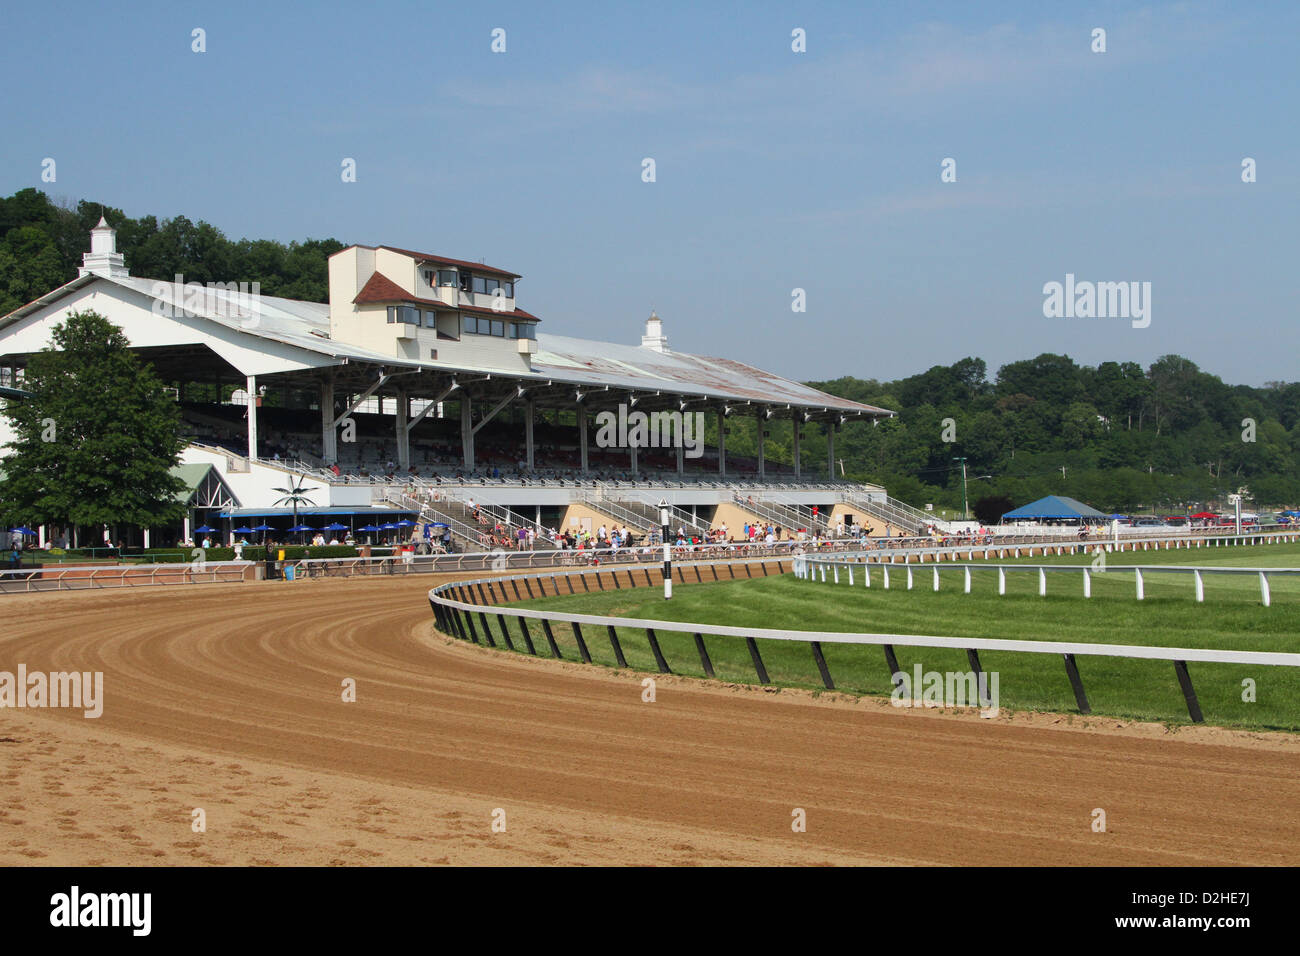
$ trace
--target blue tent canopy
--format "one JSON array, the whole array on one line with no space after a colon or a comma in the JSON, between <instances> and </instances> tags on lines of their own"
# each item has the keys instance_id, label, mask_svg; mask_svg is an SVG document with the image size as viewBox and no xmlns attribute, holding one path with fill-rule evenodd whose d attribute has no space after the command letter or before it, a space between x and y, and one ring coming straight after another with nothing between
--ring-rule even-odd
<instances>
[{"instance_id":1,"label":"blue tent canopy","mask_svg":"<svg viewBox=\"0 0 1300 956\"><path fill-rule=\"evenodd\" d=\"M1087 519L1106 519L1103 513L1073 498L1051 495L1038 500L1004 514L1002 520L1023 520L1056 519L1074 520Z\"/></svg>"}]
</instances>

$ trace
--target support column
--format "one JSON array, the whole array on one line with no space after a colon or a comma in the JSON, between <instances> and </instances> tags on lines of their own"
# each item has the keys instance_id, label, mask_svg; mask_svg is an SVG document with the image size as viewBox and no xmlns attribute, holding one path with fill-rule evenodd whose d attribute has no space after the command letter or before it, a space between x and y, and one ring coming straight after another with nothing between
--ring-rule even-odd
<instances>
[{"instance_id":1,"label":"support column","mask_svg":"<svg viewBox=\"0 0 1300 956\"><path fill-rule=\"evenodd\" d=\"M676 455L677 460L676 465L678 477L684 476L684 462L685 450L683 436L679 434L679 440L677 444Z\"/></svg>"},{"instance_id":2,"label":"support column","mask_svg":"<svg viewBox=\"0 0 1300 956\"><path fill-rule=\"evenodd\" d=\"M634 477L638 474L638 445L634 442L630 444L630 462L631 472Z\"/></svg>"},{"instance_id":3,"label":"support column","mask_svg":"<svg viewBox=\"0 0 1300 956\"><path fill-rule=\"evenodd\" d=\"M802 424L802 413L796 408L792 413L793 441L792 449L793 455L793 469L795 478L799 478L801 474L801 467L800 460L801 456L800 447L800 436Z\"/></svg>"},{"instance_id":4,"label":"support column","mask_svg":"<svg viewBox=\"0 0 1300 956\"><path fill-rule=\"evenodd\" d=\"M726 472L725 428L726 422L725 408L719 408L718 413L718 441L719 463L719 476L725 476Z\"/></svg>"},{"instance_id":5,"label":"support column","mask_svg":"<svg viewBox=\"0 0 1300 956\"><path fill-rule=\"evenodd\" d=\"M247 423L248 455L249 461L257 461L257 450L258 439L257 432L256 376L246 376L247 402Z\"/></svg>"},{"instance_id":6,"label":"support column","mask_svg":"<svg viewBox=\"0 0 1300 956\"><path fill-rule=\"evenodd\" d=\"M529 400L525 404L525 429L526 459L527 471L532 472L535 468L534 420L535 405L533 401Z\"/></svg>"},{"instance_id":7,"label":"support column","mask_svg":"<svg viewBox=\"0 0 1300 956\"><path fill-rule=\"evenodd\" d=\"M835 476L835 436L837 425L833 422L827 422L827 429L828 453L828 479L833 480Z\"/></svg>"},{"instance_id":8,"label":"support column","mask_svg":"<svg viewBox=\"0 0 1300 956\"><path fill-rule=\"evenodd\" d=\"M463 461L465 469L469 471L473 471L475 458L474 443L474 434L472 424L472 401L468 393L462 390L460 402L460 412L463 451Z\"/></svg>"},{"instance_id":9,"label":"support column","mask_svg":"<svg viewBox=\"0 0 1300 956\"><path fill-rule=\"evenodd\" d=\"M588 459L588 421L587 410L585 406L579 405L577 409L577 423L579 435L580 467L582 473L586 474L589 470Z\"/></svg>"},{"instance_id":10,"label":"support column","mask_svg":"<svg viewBox=\"0 0 1300 956\"><path fill-rule=\"evenodd\" d=\"M143 529L143 546L146 551L151 547L151 540L150 529L147 527Z\"/></svg>"},{"instance_id":11,"label":"support column","mask_svg":"<svg viewBox=\"0 0 1300 956\"><path fill-rule=\"evenodd\" d=\"M764 443L766 423L767 419L765 410L760 410L758 415L757 424L757 462L758 476L760 480L764 480L765 476Z\"/></svg>"},{"instance_id":12,"label":"support column","mask_svg":"<svg viewBox=\"0 0 1300 956\"><path fill-rule=\"evenodd\" d=\"M319 401L321 412L322 436L322 458L328 465L338 460L337 435L334 419L334 383L331 376L321 384Z\"/></svg>"},{"instance_id":13,"label":"support column","mask_svg":"<svg viewBox=\"0 0 1300 956\"><path fill-rule=\"evenodd\" d=\"M396 397L395 418L395 428L397 447L397 454L399 467L404 470L408 469L411 463L410 458L410 435L407 425L410 407L409 398L405 390L399 389Z\"/></svg>"}]
</instances>

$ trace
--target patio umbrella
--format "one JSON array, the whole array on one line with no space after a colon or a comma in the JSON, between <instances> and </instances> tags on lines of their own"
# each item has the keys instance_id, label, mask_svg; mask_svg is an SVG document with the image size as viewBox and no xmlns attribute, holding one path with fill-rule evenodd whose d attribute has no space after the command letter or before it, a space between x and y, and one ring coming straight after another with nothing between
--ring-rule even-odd
<instances>
[{"instance_id":1,"label":"patio umbrella","mask_svg":"<svg viewBox=\"0 0 1300 956\"><path fill-rule=\"evenodd\" d=\"M337 522L325 526L322 530L337 531L348 530L348 526Z\"/></svg>"},{"instance_id":2,"label":"patio umbrella","mask_svg":"<svg viewBox=\"0 0 1300 956\"><path fill-rule=\"evenodd\" d=\"M254 532L254 529L249 527L244 526L238 528L232 529L232 534L249 534Z\"/></svg>"},{"instance_id":3,"label":"patio umbrella","mask_svg":"<svg viewBox=\"0 0 1300 956\"><path fill-rule=\"evenodd\" d=\"M304 525L295 525L288 530L291 532L308 532L318 530L310 526Z\"/></svg>"},{"instance_id":4,"label":"patio umbrella","mask_svg":"<svg viewBox=\"0 0 1300 956\"><path fill-rule=\"evenodd\" d=\"M194 529L194 533L215 533L218 529L210 527L205 524Z\"/></svg>"},{"instance_id":5,"label":"patio umbrella","mask_svg":"<svg viewBox=\"0 0 1300 956\"><path fill-rule=\"evenodd\" d=\"M380 530L398 530L398 525L394 523L386 523L380 526Z\"/></svg>"},{"instance_id":6,"label":"patio umbrella","mask_svg":"<svg viewBox=\"0 0 1300 956\"><path fill-rule=\"evenodd\" d=\"M36 532L24 526L21 526L10 529L9 534L14 534L32 536L36 535Z\"/></svg>"},{"instance_id":7,"label":"patio umbrella","mask_svg":"<svg viewBox=\"0 0 1300 956\"><path fill-rule=\"evenodd\" d=\"M381 529L377 526L372 524L368 524L357 529L357 530L365 532L373 532Z\"/></svg>"},{"instance_id":8,"label":"patio umbrella","mask_svg":"<svg viewBox=\"0 0 1300 956\"><path fill-rule=\"evenodd\" d=\"M1212 519L1218 516L1214 513L1204 511L1191 515L1191 517L1197 519Z\"/></svg>"}]
</instances>

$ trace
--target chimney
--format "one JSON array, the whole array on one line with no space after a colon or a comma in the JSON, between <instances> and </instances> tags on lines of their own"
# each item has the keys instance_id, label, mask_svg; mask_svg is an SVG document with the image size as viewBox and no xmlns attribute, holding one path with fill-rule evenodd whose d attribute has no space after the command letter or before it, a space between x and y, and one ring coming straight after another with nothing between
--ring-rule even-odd
<instances>
[{"instance_id":1,"label":"chimney","mask_svg":"<svg viewBox=\"0 0 1300 956\"><path fill-rule=\"evenodd\" d=\"M665 353L669 351L666 337L663 333L662 321L653 310L645 323L645 332L642 338L641 346L646 348Z\"/></svg>"},{"instance_id":2,"label":"chimney","mask_svg":"<svg viewBox=\"0 0 1300 956\"><path fill-rule=\"evenodd\" d=\"M124 255L115 251L115 231L106 221L102 215L100 221L91 233L91 251L83 255L83 266L79 268L79 277L88 274L92 274L110 277L124 277L129 274L124 262Z\"/></svg>"}]
</instances>

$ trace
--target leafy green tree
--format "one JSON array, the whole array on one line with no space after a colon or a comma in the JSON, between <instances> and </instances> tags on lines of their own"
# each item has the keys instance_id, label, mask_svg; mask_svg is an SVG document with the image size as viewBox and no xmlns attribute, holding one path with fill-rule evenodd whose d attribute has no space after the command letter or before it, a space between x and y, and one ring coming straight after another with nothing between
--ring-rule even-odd
<instances>
[{"instance_id":1,"label":"leafy green tree","mask_svg":"<svg viewBox=\"0 0 1300 956\"><path fill-rule=\"evenodd\" d=\"M174 498L184 484L169 471L178 461L182 447L179 411L150 367L140 362L122 331L96 312L73 313L51 330L51 346L30 356L23 387L32 398L8 403L5 411L15 435L4 463L5 478L0 487L0 508L6 521L82 525L158 525L181 518L184 506Z\"/></svg>"}]
</instances>

